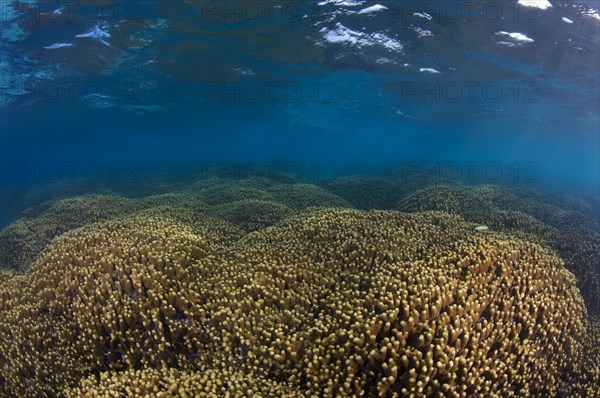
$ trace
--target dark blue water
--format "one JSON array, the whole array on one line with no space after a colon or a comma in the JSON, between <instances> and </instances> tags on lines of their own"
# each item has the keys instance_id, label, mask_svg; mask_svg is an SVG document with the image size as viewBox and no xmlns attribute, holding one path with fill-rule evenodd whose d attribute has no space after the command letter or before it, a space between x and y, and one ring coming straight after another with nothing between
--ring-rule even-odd
<instances>
[{"instance_id":1,"label":"dark blue water","mask_svg":"<svg viewBox=\"0 0 600 398\"><path fill-rule=\"evenodd\" d=\"M1 161L19 164L19 173L45 164L134 162L141 167L204 161L335 163L341 167L360 166L369 169L407 162L443 162L497 164L506 176L514 166L535 163L536 177L550 184L558 180L597 189L599 178L599 20L596 2L551 2L551 8L528 7L515 1L469 3L392 1L381 7L370 1L274 1L81 2L3 1L2 40L2 88ZM12 178L14 164L4 169L4 183Z\"/></svg>"}]
</instances>

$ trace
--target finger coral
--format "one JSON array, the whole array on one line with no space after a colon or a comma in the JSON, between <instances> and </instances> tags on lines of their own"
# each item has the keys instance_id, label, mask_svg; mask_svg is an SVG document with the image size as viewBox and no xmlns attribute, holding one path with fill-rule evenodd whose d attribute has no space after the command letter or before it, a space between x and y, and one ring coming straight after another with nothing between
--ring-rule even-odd
<instances>
[{"instance_id":1,"label":"finger coral","mask_svg":"<svg viewBox=\"0 0 600 398\"><path fill-rule=\"evenodd\" d=\"M257 397L298 398L305 396L283 382L267 379L259 375L250 375L228 368L217 369L205 368L195 372L181 371L171 368L164 368L157 370L150 368L139 370L128 370L121 372L103 372L99 376L93 375L82 380L79 386L67 389L65 393L66 398L117 397L123 396L138 397L154 397L158 398L177 397L185 398L206 397Z\"/></svg>"},{"instance_id":2,"label":"finger coral","mask_svg":"<svg viewBox=\"0 0 600 398\"><path fill-rule=\"evenodd\" d=\"M516 237L552 248L565 262L567 269L574 273L590 314L600 315L600 225L595 220L593 208L578 200L563 199L551 194L544 195L536 190L494 186L480 186L472 187L456 185L441 185L421 189L406 197L398 203L397 210L413 212L437 210L462 216L465 220L490 226L493 230L506 232Z\"/></svg>"},{"instance_id":3,"label":"finger coral","mask_svg":"<svg viewBox=\"0 0 600 398\"><path fill-rule=\"evenodd\" d=\"M281 184L270 187L267 191L275 201L295 210L302 210L313 207L325 207L348 208L352 207L348 202L336 195L324 189L312 184Z\"/></svg>"},{"instance_id":4,"label":"finger coral","mask_svg":"<svg viewBox=\"0 0 600 398\"><path fill-rule=\"evenodd\" d=\"M460 218L437 212L418 214L330 209L296 216L226 244L209 225L204 228L150 214L112 220L67 232L44 248L25 277L8 277L0 286L0 390L9 396L29 397L50 396L261 396L270 397L319 396L460 397L561 396L572 383L585 391L594 376L584 376L586 369L593 369L583 352L589 333L586 327L586 311L572 276L557 257L540 246L495 233L479 234Z\"/></svg>"},{"instance_id":5,"label":"finger coral","mask_svg":"<svg viewBox=\"0 0 600 398\"><path fill-rule=\"evenodd\" d=\"M243 180L227 180L212 178L197 183L179 191L133 199L114 195L85 195L46 203L30 208L11 224L0 232L0 267L16 269L22 272L26 271L40 252L49 244L52 239L70 230L97 222L122 218L141 213L150 215L160 213L189 224L217 217L225 222L229 222L247 232L257 230L270 226L300 211L307 211L311 208L336 207L350 207L348 203L333 194L318 187L308 184L280 184L274 187L275 182L260 178L251 178ZM239 237L239 233L230 233L230 237Z\"/></svg>"},{"instance_id":6,"label":"finger coral","mask_svg":"<svg viewBox=\"0 0 600 398\"><path fill-rule=\"evenodd\" d=\"M132 212L132 208L128 199L121 197L109 195L88 195L65 199L53 203L44 211L39 214L25 214L0 232L0 266L24 270L31 264L39 252L55 237L67 231L91 223L106 220Z\"/></svg>"},{"instance_id":7,"label":"finger coral","mask_svg":"<svg viewBox=\"0 0 600 398\"><path fill-rule=\"evenodd\" d=\"M177 213L185 212L188 208L201 215L206 207L195 195L165 194L136 200L114 195L87 195L70 198L45 204L42 212L26 212L18 219L0 232L0 264L6 268L11 268L25 271L31 264L35 258L52 239L70 230L97 222L125 217L145 210L167 206L178 209Z\"/></svg>"},{"instance_id":8,"label":"finger coral","mask_svg":"<svg viewBox=\"0 0 600 398\"><path fill-rule=\"evenodd\" d=\"M269 200L271 199L270 195L261 189L248 186L241 186L229 184L227 187L220 187L217 189L212 189L203 194L206 198L206 202L212 205L221 205L227 203L244 200Z\"/></svg>"},{"instance_id":9,"label":"finger coral","mask_svg":"<svg viewBox=\"0 0 600 398\"><path fill-rule=\"evenodd\" d=\"M359 176L340 177L323 185L325 188L348 201L355 207L363 210L378 209L383 210L392 209L394 205L400 198L400 193L396 183L393 180L381 177Z\"/></svg>"},{"instance_id":10,"label":"finger coral","mask_svg":"<svg viewBox=\"0 0 600 398\"><path fill-rule=\"evenodd\" d=\"M245 231L250 232L262 229L272 225L292 215L293 211L284 205L275 202L260 200L241 200L223 204L214 209L215 215L219 218L227 221L239 227Z\"/></svg>"},{"instance_id":11,"label":"finger coral","mask_svg":"<svg viewBox=\"0 0 600 398\"><path fill-rule=\"evenodd\" d=\"M83 375L100 370L119 370L148 365L158 367L176 363L183 356L191 361L203 353L204 337L202 325L204 311L193 285L195 280L202 277L200 269L188 267L197 258L207 253L209 245L182 225L158 219L142 217L131 221L108 223L97 229L75 230L54 241L39 257L28 275L17 284L6 284L1 287L2 333L0 344L0 362L6 365L0 371L3 389L16 396L39 396L54 394L64 386L73 384Z\"/></svg>"}]
</instances>

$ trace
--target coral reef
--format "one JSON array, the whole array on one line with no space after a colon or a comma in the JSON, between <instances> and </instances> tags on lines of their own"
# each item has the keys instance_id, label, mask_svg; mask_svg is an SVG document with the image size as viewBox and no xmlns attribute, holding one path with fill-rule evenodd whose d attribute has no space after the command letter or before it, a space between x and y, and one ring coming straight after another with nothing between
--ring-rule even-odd
<instances>
[{"instance_id":1,"label":"coral reef","mask_svg":"<svg viewBox=\"0 0 600 398\"><path fill-rule=\"evenodd\" d=\"M260 200L267 201L272 199L271 195L270 195L262 189L250 186L242 186L229 184L225 187L212 188L209 192L204 193L205 201L211 205L221 205L227 203L245 200Z\"/></svg>"},{"instance_id":2,"label":"coral reef","mask_svg":"<svg viewBox=\"0 0 600 398\"><path fill-rule=\"evenodd\" d=\"M7 397L186 396L310 397L314 396L415 397L593 397L600 382L600 227L593 202L547 194L533 189L502 186L468 186L425 176L351 176L312 185L278 172L268 179L258 170L243 178L223 178L232 168L188 172L178 180L166 175L153 176L125 190L133 197L116 196L100 182L89 191L106 193L59 199L71 190L86 188L57 184L58 192L43 188L18 193L30 207L0 233L0 393ZM356 211L350 208L394 208L403 211ZM478 232L477 224L489 227Z\"/></svg>"},{"instance_id":3,"label":"coral reef","mask_svg":"<svg viewBox=\"0 0 600 398\"><path fill-rule=\"evenodd\" d=\"M0 208L3 210L0 213L0 228L5 226L11 221L18 217L21 213L27 209L33 208L42 204L81 195L98 194L115 195L111 189L117 188L112 184L106 184L99 181L88 180L84 181L65 181L61 180L52 182L47 184L33 185L15 185L1 186L0 193Z\"/></svg>"},{"instance_id":4,"label":"coral reef","mask_svg":"<svg viewBox=\"0 0 600 398\"><path fill-rule=\"evenodd\" d=\"M15 271L8 269L0 268L0 285L11 280L11 279L17 275Z\"/></svg>"},{"instance_id":5,"label":"coral reef","mask_svg":"<svg viewBox=\"0 0 600 398\"><path fill-rule=\"evenodd\" d=\"M268 179L255 177L247 179L231 179L209 178L196 181L184 188L184 191L196 193L203 196L207 202L212 205L227 202L246 199L273 199L264 191L277 183Z\"/></svg>"},{"instance_id":6,"label":"coral reef","mask_svg":"<svg viewBox=\"0 0 600 398\"><path fill-rule=\"evenodd\" d=\"M600 315L600 225L592 218L594 211L582 202L559 198L555 195L544 195L532 189L514 188L498 186L480 186L472 187L456 185L452 186L444 185L424 188L401 200L396 209L411 212L437 210L459 215L472 222L488 225L493 230L507 232L514 236L550 247L565 261L566 266L576 277L590 313Z\"/></svg>"},{"instance_id":7,"label":"coral reef","mask_svg":"<svg viewBox=\"0 0 600 398\"><path fill-rule=\"evenodd\" d=\"M215 208L214 213L216 217L227 221L247 232L256 231L271 226L284 219L291 216L294 212L286 206L275 202L260 200L241 200L239 201L229 202Z\"/></svg>"},{"instance_id":8,"label":"coral reef","mask_svg":"<svg viewBox=\"0 0 600 398\"><path fill-rule=\"evenodd\" d=\"M187 398L202 397L260 397L299 398L305 396L284 383L269 379L259 375L250 375L228 368L215 369L211 368L204 368L197 372L183 371L165 367L159 370L148 368L141 370L134 370L130 369L120 372L103 372L100 376L92 375L83 380L78 387L68 389L65 393L66 398L110 397L115 396L144 397L154 397L158 398L175 397Z\"/></svg>"},{"instance_id":9,"label":"coral reef","mask_svg":"<svg viewBox=\"0 0 600 398\"><path fill-rule=\"evenodd\" d=\"M270 226L289 216L314 207L349 207L350 205L342 199L316 186L307 184L280 184L261 178L254 178L243 180L225 180L210 177L178 191L139 198L129 198L113 195L85 195L41 204L24 211L19 218L0 232L0 267L16 269L24 271L30 266L38 253L49 244L52 239L70 230L101 221L121 218L140 213L150 215L159 213L190 224L201 224L209 218L227 221L247 232L253 231ZM240 237L239 231L231 233L230 237Z\"/></svg>"},{"instance_id":10,"label":"coral reef","mask_svg":"<svg viewBox=\"0 0 600 398\"><path fill-rule=\"evenodd\" d=\"M576 276L578 280L578 285L586 301L588 311L592 314L600 316L600 230L587 228L582 224L562 228L559 239L548 244L552 247L555 248L565 262L567 266Z\"/></svg>"},{"instance_id":11,"label":"coral reef","mask_svg":"<svg viewBox=\"0 0 600 398\"><path fill-rule=\"evenodd\" d=\"M7 268L25 270L33 261L36 255L55 237L69 230L95 222L106 220L131 212L129 201L125 198L107 195L87 195L62 200L50 204L48 208L43 207L42 211L32 211L28 212L0 232L0 266Z\"/></svg>"},{"instance_id":12,"label":"coral reef","mask_svg":"<svg viewBox=\"0 0 600 398\"><path fill-rule=\"evenodd\" d=\"M575 387L581 392L593 391L594 367L584 351L595 331L586 327L586 310L573 278L559 258L540 246L496 233L478 233L459 217L437 212L418 214L332 209L300 214L226 244L212 221L203 226L148 213L156 208L69 231L54 239L38 256L25 277L8 277L0 285L0 389L8 396L182 396L440 396L457 397L562 396Z\"/></svg>"},{"instance_id":13,"label":"coral reef","mask_svg":"<svg viewBox=\"0 0 600 398\"><path fill-rule=\"evenodd\" d=\"M591 316L587 324L588 336L584 342L584 354L583 369L578 380L573 381L568 397L580 398L597 397L600 393L599 385L600 387L600 316Z\"/></svg>"},{"instance_id":14,"label":"coral reef","mask_svg":"<svg viewBox=\"0 0 600 398\"><path fill-rule=\"evenodd\" d=\"M39 252L54 238L70 230L97 222L124 217L143 210L158 207L170 207L177 210L172 213L177 214L189 209L198 214L205 214L207 206L195 195L167 194L154 196L142 199L133 199L112 195L85 195L61 200L40 205L23 213L17 220L0 232L0 266L17 269L24 271L29 267Z\"/></svg>"},{"instance_id":15,"label":"coral reef","mask_svg":"<svg viewBox=\"0 0 600 398\"><path fill-rule=\"evenodd\" d=\"M392 209L400 198L397 188L397 184L391 180L386 178L381 177L361 176L354 176L342 177L323 184L324 188L346 200L358 209L367 210L376 209L383 210Z\"/></svg>"},{"instance_id":16,"label":"coral reef","mask_svg":"<svg viewBox=\"0 0 600 398\"><path fill-rule=\"evenodd\" d=\"M398 210L411 212L428 211L441 211L453 214L459 214L467 221L481 223L488 218L495 208L492 202L484 195L480 195L480 188L473 188L455 185L438 185L418 190L413 194L401 200L397 207Z\"/></svg>"},{"instance_id":17,"label":"coral reef","mask_svg":"<svg viewBox=\"0 0 600 398\"><path fill-rule=\"evenodd\" d=\"M275 201L295 210L304 210L308 208L330 207L345 208L353 207L348 202L336 195L315 185L309 184L282 184L270 187L267 191Z\"/></svg>"},{"instance_id":18,"label":"coral reef","mask_svg":"<svg viewBox=\"0 0 600 398\"><path fill-rule=\"evenodd\" d=\"M191 286L201 270L187 266L195 259L207 254L211 246L182 225L158 219L139 218L126 222L109 222L101 226L72 231L55 240L40 256L25 279L2 285L0 307L3 317L1 327L0 362L4 364L0 378L1 389L17 397L55 395L65 386L74 384L84 375L101 369L116 370L146 365L157 366L176 362L179 356L193 357L204 352L203 334L200 324L205 316L195 289Z\"/></svg>"}]
</instances>

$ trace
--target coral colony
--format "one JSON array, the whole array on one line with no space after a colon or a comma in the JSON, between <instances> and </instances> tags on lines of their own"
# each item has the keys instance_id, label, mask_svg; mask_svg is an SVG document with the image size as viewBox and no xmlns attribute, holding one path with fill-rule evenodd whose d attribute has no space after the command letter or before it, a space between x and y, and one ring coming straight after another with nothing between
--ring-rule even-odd
<instances>
[{"instance_id":1,"label":"coral colony","mask_svg":"<svg viewBox=\"0 0 600 398\"><path fill-rule=\"evenodd\" d=\"M408 188L392 178L348 177L319 185L254 178L240 180L206 179L167 192L133 200L117 195L88 195L55 201L51 206L27 212L0 234L1 263L8 266L0 274L0 386L4 396L27 397L53 396L72 397L118 396L187 397L307 397L322 396L375 397L507 397L546 396L591 397L597 391L599 371L598 275L591 256L599 240L585 232L580 217L587 210L556 212L556 208L574 209L577 203L555 197L535 198L535 192L495 186L466 187L459 184ZM365 186L380 187L382 203L389 203L390 194L399 195L391 210L357 210L352 207L378 206L362 197Z\"/></svg>"}]
</instances>

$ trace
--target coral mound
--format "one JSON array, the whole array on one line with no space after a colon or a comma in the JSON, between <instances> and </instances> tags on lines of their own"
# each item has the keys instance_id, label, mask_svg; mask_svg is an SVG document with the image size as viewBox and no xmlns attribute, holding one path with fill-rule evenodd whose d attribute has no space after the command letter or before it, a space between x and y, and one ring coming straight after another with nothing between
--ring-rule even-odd
<instances>
[{"instance_id":1,"label":"coral mound","mask_svg":"<svg viewBox=\"0 0 600 398\"><path fill-rule=\"evenodd\" d=\"M401 200L397 206L397 210L413 212L437 210L459 215L468 221L486 225L496 231L501 231L526 240L541 244L554 250L565 262L566 266L575 276L586 303L588 312L593 315L600 315L600 226L597 222L598 218L592 207L576 199L563 199L551 194L531 189L523 189L500 186L478 186L440 185L421 189Z\"/></svg>"},{"instance_id":2,"label":"coral mound","mask_svg":"<svg viewBox=\"0 0 600 398\"><path fill-rule=\"evenodd\" d=\"M539 246L492 233L479 235L462 219L441 213L412 214L345 210L323 210L281 221L279 225L250 234L226 245L211 226L193 228L180 221L143 215L105 222L67 232L44 248L25 277L5 274L0 283L0 388L8 396L192 396L431 396L466 397L551 396L585 394L594 375L580 376L584 369L598 369L584 364L583 342L587 341L585 308L572 276L559 259Z\"/></svg>"}]
</instances>

